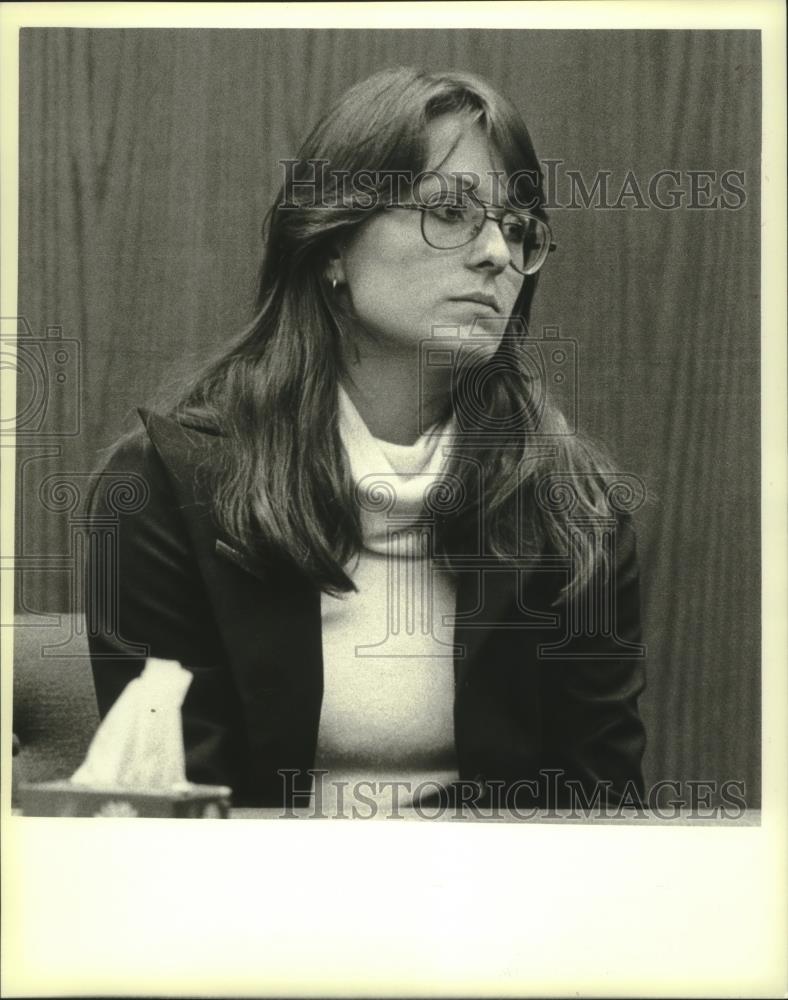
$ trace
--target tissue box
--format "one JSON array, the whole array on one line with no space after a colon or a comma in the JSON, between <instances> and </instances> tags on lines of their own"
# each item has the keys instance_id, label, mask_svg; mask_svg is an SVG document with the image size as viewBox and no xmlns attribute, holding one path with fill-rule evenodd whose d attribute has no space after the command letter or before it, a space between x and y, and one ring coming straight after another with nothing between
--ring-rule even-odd
<instances>
[{"instance_id":1,"label":"tissue box","mask_svg":"<svg viewBox=\"0 0 788 1000\"><path fill-rule=\"evenodd\" d=\"M112 817L129 818L136 817L197 819L206 818L228 818L231 789L225 786L195 785L188 789L167 791L151 791L131 788L82 786L63 780L36 784L20 784L19 789L19 800L22 812L25 816L52 817Z\"/></svg>"}]
</instances>

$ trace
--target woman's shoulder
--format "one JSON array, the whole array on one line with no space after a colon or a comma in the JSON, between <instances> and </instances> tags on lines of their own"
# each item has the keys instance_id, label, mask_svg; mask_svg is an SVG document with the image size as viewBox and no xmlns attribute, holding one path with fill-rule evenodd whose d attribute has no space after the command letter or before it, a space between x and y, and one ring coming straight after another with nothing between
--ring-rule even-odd
<instances>
[{"instance_id":1,"label":"woman's shoulder","mask_svg":"<svg viewBox=\"0 0 788 1000\"><path fill-rule=\"evenodd\" d=\"M175 412L163 414L142 408L137 411L139 424L120 437L103 455L94 473L92 490L93 504L111 499L114 506L125 498L145 497L148 501L153 497L175 492L188 501L194 499L198 480L195 472L209 465L222 436L218 423L207 415L196 412Z\"/></svg>"},{"instance_id":2,"label":"woman's shoulder","mask_svg":"<svg viewBox=\"0 0 788 1000\"><path fill-rule=\"evenodd\" d=\"M139 419L137 425L117 439L106 451L100 469L115 468L121 466L148 467L154 457L167 458L190 454L198 455L213 447L223 435L219 422L214 416L206 412L192 411L161 413L140 407L136 412Z\"/></svg>"}]
</instances>

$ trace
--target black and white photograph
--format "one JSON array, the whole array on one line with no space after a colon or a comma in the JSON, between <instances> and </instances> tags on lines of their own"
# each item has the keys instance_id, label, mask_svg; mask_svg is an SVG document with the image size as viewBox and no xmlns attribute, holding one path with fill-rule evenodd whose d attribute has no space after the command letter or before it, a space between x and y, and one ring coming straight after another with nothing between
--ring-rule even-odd
<instances>
[{"instance_id":1,"label":"black and white photograph","mask_svg":"<svg viewBox=\"0 0 788 1000\"><path fill-rule=\"evenodd\" d=\"M117 854L194 852L187 887L230 899L209 872L219 856L265 895L305 850L316 902L363 891L376 843L380 895L409 893L392 853L414 851L414 889L435 888L416 838L430 844L436 874L490 865L489 886L505 850L513 885L526 885L545 845L541 887L526 909L575 891L585 902L639 870L644 907L661 883L628 855L641 836L659 853L684 837L708 837L709 858L725 844L768 843L784 763L769 771L769 747L784 745L784 726L773 730L765 637L784 596L782 575L769 588L768 524L784 557L784 453L768 476L770 412L764 386L786 332L768 318L770 188L786 139L765 117L765 54L776 32L713 15L690 26L667 14L640 27L600 3L598 23L573 26L577 4L500 4L487 20L476 7L420 4L396 25L394 4L318 5L252 4L254 24L144 19L120 3L117 21L68 19L69 3L18 29L15 270L5 269L2 320L4 823L24 852L48 829L54 845L119 838ZM647 983L605 977L606 960L594 943L579 948L578 972L543 970L560 945L531 912L547 944L531 981L527 945L488 958L486 979L467 956L449 957L445 926L430 957L371 983L325 944L283 979L284 956L303 933L264 921L289 943L240 986L217 954L215 977L166 979L166 995L600 995L738 995L783 995L767 940L779 925L773 901L747 916L728 896L731 940L761 942L758 959L733 958L728 982L697 954L696 979L675 980L665 953ZM39 995L157 995L152 964L138 984L102 980L96 966L78 986L53 978ZM4 949L15 942L23 971L35 946L6 922ZM415 898L395 903L404 923L424 920ZM783 31L784 15L767 3L752 6ZM700 894L689 906L697 919L717 906ZM603 862L593 863L596 837L608 838ZM254 867L239 845L260 845ZM623 907L600 918L626 922Z\"/></svg>"}]
</instances>

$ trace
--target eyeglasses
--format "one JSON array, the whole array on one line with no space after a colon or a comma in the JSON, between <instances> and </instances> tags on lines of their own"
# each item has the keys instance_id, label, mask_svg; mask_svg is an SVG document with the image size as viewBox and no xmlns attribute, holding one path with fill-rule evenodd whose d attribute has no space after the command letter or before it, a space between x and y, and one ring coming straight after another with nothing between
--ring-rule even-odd
<instances>
[{"instance_id":1,"label":"eyeglasses","mask_svg":"<svg viewBox=\"0 0 788 1000\"><path fill-rule=\"evenodd\" d=\"M526 212L507 209L501 215L491 213L484 204L469 196L448 198L444 196L432 202L421 203L393 203L387 207L421 211L421 232L426 243L436 249L455 249L471 243L481 231L487 218L497 223L509 250L511 266L522 275L533 274L541 268L550 252L556 249L548 223Z\"/></svg>"}]
</instances>

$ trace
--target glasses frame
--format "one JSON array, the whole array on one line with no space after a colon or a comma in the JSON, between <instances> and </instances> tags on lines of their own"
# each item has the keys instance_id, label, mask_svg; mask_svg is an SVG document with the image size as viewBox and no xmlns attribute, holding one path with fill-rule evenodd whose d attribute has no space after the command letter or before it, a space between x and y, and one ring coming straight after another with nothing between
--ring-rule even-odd
<instances>
[{"instance_id":1,"label":"glasses frame","mask_svg":"<svg viewBox=\"0 0 788 1000\"><path fill-rule=\"evenodd\" d=\"M475 207L484 213L475 230L468 239L454 247L440 247L430 242L425 233L425 224L426 214L431 210L440 206L439 204L398 202L385 206L390 209L418 210L421 214L421 235L427 245L437 250L448 250L458 249L473 242L481 232L487 219L495 222L503 235L501 227L505 215L510 214L527 220L534 221L545 227L547 234L547 240L536 264L524 271L516 267L510 255L509 265L520 275L527 276L537 273L545 263L549 254L557 249L557 245L553 240L552 230L547 222L530 212L508 208L495 210L500 216L491 213L488 206L471 195L467 195Z\"/></svg>"}]
</instances>

